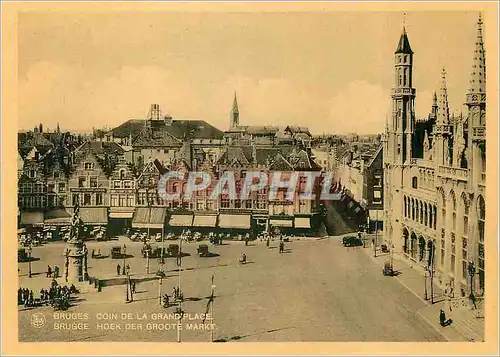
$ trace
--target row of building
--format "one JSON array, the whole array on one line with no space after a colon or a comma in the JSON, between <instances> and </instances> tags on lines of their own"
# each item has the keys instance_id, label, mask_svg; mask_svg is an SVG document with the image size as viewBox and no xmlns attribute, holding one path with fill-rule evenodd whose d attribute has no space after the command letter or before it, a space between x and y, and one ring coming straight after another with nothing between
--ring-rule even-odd
<instances>
[{"instance_id":1,"label":"row of building","mask_svg":"<svg viewBox=\"0 0 500 357\"><path fill-rule=\"evenodd\" d=\"M291 202L285 199L286 191L280 190L275 199L269 201L268 188L253 192L247 200L231 199L223 195L215 199L210 198L212 186L187 199L183 196L189 172L198 171L208 172L216 182L227 169L234 172L237 189L241 188L247 172L252 171L277 172L299 172L322 171L315 161L310 149L311 135L306 128L290 126L284 127L262 127L240 126L236 95L230 115L230 130L224 133L202 120L178 120L162 115L159 105L152 104L146 119L132 119L105 133L96 130L91 138L78 138L57 128L55 132L43 132L42 126L32 131L19 134L18 198L20 227L37 230L42 227L62 227L68 225L75 203L79 202L81 218L88 227L107 226L109 234L117 234L128 228L159 230L193 227L200 230L218 228L225 230L257 232L275 227L305 234L316 234L321 228L321 212L319 198L321 177L314 182L313 191L317 196L316 200L300 199L298 193ZM165 201L158 194L159 179L169 171L178 171L185 174L184 179L169 179L167 191L181 194L178 200ZM297 193L305 191L306 179L304 175L297 186Z\"/></svg>"}]
</instances>

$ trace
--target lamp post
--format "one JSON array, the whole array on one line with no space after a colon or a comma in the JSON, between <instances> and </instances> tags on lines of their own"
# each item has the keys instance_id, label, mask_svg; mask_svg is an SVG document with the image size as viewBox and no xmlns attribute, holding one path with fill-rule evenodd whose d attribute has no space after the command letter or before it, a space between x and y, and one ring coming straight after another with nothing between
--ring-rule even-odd
<instances>
[{"instance_id":1,"label":"lamp post","mask_svg":"<svg viewBox=\"0 0 500 357\"><path fill-rule=\"evenodd\" d=\"M427 300L428 300L427 284L427 280L428 274L427 276L428 270L427 268L424 272L424 299Z\"/></svg>"},{"instance_id":2,"label":"lamp post","mask_svg":"<svg viewBox=\"0 0 500 357\"><path fill-rule=\"evenodd\" d=\"M31 264L32 258L32 248L31 244L30 244L27 249L28 253L28 277L31 278L32 276L32 262Z\"/></svg>"},{"instance_id":3,"label":"lamp post","mask_svg":"<svg viewBox=\"0 0 500 357\"><path fill-rule=\"evenodd\" d=\"M149 251L150 253L149 247L146 251L146 257L147 261L146 270L146 274L149 274L150 268L150 260Z\"/></svg>"},{"instance_id":4,"label":"lamp post","mask_svg":"<svg viewBox=\"0 0 500 357\"><path fill-rule=\"evenodd\" d=\"M130 288L130 297L129 294L129 287L130 283L129 274L129 269L124 269L124 270L126 273L126 279L125 283L126 287L126 302L131 302L132 300L132 292Z\"/></svg>"},{"instance_id":5,"label":"lamp post","mask_svg":"<svg viewBox=\"0 0 500 357\"><path fill-rule=\"evenodd\" d=\"M122 275L125 275L126 267L125 269L126 265L126 246L124 243L123 250L123 264Z\"/></svg>"},{"instance_id":6,"label":"lamp post","mask_svg":"<svg viewBox=\"0 0 500 357\"><path fill-rule=\"evenodd\" d=\"M470 279L470 294L472 297L473 293L474 277L476 268L473 261L470 261L468 264L468 271Z\"/></svg>"}]
</instances>

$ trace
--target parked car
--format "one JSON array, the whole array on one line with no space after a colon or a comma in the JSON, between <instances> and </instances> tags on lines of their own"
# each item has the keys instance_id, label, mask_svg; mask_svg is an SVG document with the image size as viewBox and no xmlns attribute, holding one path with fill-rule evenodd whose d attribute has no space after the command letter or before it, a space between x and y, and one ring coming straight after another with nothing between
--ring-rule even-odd
<instances>
[{"instance_id":1,"label":"parked car","mask_svg":"<svg viewBox=\"0 0 500 357\"><path fill-rule=\"evenodd\" d=\"M161 242L163 237L162 234L163 233L157 233L155 237L155 239L157 242Z\"/></svg>"},{"instance_id":2,"label":"parked car","mask_svg":"<svg viewBox=\"0 0 500 357\"><path fill-rule=\"evenodd\" d=\"M199 257L206 257L210 255L209 248L207 244L199 244L198 248L197 249L197 253Z\"/></svg>"},{"instance_id":3,"label":"parked car","mask_svg":"<svg viewBox=\"0 0 500 357\"><path fill-rule=\"evenodd\" d=\"M19 248L18 251L18 262L25 262L29 260L29 257L27 253L25 248Z\"/></svg>"},{"instance_id":4,"label":"parked car","mask_svg":"<svg viewBox=\"0 0 500 357\"><path fill-rule=\"evenodd\" d=\"M179 254L180 248L178 244L169 244L169 246L167 248L167 254L172 257L177 257Z\"/></svg>"},{"instance_id":5,"label":"parked car","mask_svg":"<svg viewBox=\"0 0 500 357\"><path fill-rule=\"evenodd\" d=\"M114 259L118 259L122 258L121 246L115 246L111 248L111 258Z\"/></svg>"},{"instance_id":6,"label":"parked car","mask_svg":"<svg viewBox=\"0 0 500 357\"><path fill-rule=\"evenodd\" d=\"M359 246L363 246L363 240L356 236L348 236L343 238L342 242L345 247L352 247Z\"/></svg>"}]
</instances>

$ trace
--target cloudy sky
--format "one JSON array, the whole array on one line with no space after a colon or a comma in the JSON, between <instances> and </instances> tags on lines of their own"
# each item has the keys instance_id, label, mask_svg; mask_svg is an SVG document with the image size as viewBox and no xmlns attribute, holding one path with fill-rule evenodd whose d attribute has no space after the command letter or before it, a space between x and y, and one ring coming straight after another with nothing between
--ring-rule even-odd
<instances>
[{"instance_id":1,"label":"cloudy sky","mask_svg":"<svg viewBox=\"0 0 500 357\"><path fill-rule=\"evenodd\" d=\"M308 126L313 133L381 133L390 108L390 90L393 83L393 58L403 24L403 12L322 12L280 13L130 12L20 13L18 25L19 126L23 129L32 127L42 122L46 128L55 128L58 121L63 129L87 130L93 127L114 127L128 119L146 117L150 103L160 103L163 112L179 119L202 119L224 130L228 128L233 92L237 91L241 125L292 124ZM426 116L431 106L432 91L439 89L441 67L445 65L448 76L449 96L451 111L460 112L467 89L476 33L477 12L408 12L406 26L412 48L415 53L414 84L417 90L416 109L417 117Z\"/></svg>"}]
</instances>

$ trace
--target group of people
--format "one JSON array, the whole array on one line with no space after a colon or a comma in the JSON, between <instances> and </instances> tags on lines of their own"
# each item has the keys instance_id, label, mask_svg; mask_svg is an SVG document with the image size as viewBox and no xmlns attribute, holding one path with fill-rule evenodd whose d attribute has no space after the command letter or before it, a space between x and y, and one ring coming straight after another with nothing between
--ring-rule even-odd
<instances>
[{"instance_id":1,"label":"group of people","mask_svg":"<svg viewBox=\"0 0 500 357\"><path fill-rule=\"evenodd\" d=\"M117 274L118 275L126 275L126 273L130 271L130 267L127 263L126 268L125 266L122 272L122 268L120 264L118 263L116 268Z\"/></svg>"},{"instance_id":2,"label":"group of people","mask_svg":"<svg viewBox=\"0 0 500 357\"><path fill-rule=\"evenodd\" d=\"M80 293L73 283L70 287L59 285L55 279L54 279L49 289L42 288L39 293L39 297L35 297L33 290L25 288L18 288L18 305L24 305L25 308L46 305L56 306L57 300L62 307L69 307L69 302L72 294Z\"/></svg>"},{"instance_id":3,"label":"group of people","mask_svg":"<svg viewBox=\"0 0 500 357\"><path fill-rule=\"evenodd\" d=\"M174 304L176 300L183 300L183 295L180 290L180 287L177 286L173 288L172 296L173 302ZM170 305L170 297L166 292L163 296L162 301L163 299L163 306L164 308L168 308Z\"/></svg>"},{"instance_id":4,"label":"group of people","mask_svg":"<svg viewBox=\"0 0 500 357\"><path fill-rule=\"evenodd\" d=\"M58 266L54 266L54 270L49 264L47 268L46 277L47 277L51 278L56 279L59 277L59 268Z\"/></svg>"}]
</instances>

